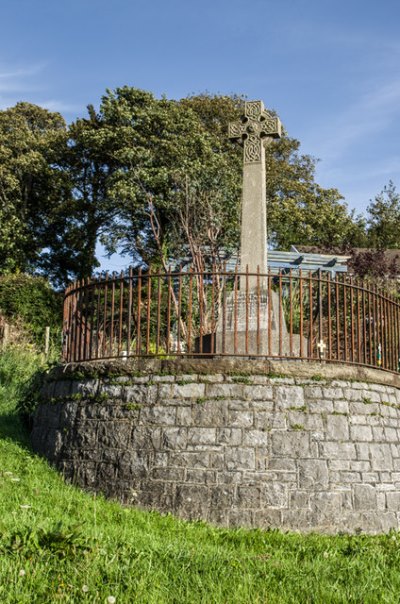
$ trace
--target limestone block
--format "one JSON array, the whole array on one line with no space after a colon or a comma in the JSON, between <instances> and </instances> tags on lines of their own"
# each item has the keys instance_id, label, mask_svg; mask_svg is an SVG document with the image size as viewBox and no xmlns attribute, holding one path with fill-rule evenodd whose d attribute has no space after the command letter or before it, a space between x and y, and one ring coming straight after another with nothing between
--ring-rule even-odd
<instances>
[{"instance_id":1,"label":"limestone block","mask_svg":"<svg viewBox=\"0 0 400 604\"><path fill-rule=\"evenodd\" d=\"M217 431L216 428L199 428L189 428L187 432L187 439L188 445L211 445L216 443L216 435Z\"/></svg>"},{"instance_id":2,"label":"limestone block","mask_svg":"<svg viewBox=\"0 0 400 604\"><path fill-rule=\"evenodd\" d=\"M310 445L310 439L308 434L301 432L276 432L271 434L272 450L272 454L280 456L286 456L303 458L312 457L312 453Z\"/></svg>"},{"instance_id":3,"label":"limestone block","mask_svg":"<svg viewBox=\"0 0 400 604\"><path fill-rule=\"evenodd\" d=\"M203 451L188 451L184 452L178 451L180 452L171 452L168 454L169 464L176 466L181 466L194 469L197 468L201 469L209 467L210 453Z\"/></svg>"},{"instance_id":4,"label":"limestone block","mask_svg":"<svg viewBox=\"0 0 400 604\"><path fill-rule=\"evenodd\" d=\"M311 460L299 460L298 464L299 472L299 487L302 489L313 488L319 490L327 488L329 484L328 463L326 460L321 460L313 459Z\"/></svg>"},{"instance_id":5,"label":"limestone block","mask_svg":"<svg viewBox=\"0 0 400 604\"><path fill-rule=\"evenodd\" d=\"M243 385L243 395L246 399L256 401L273 401L273 390L272 386L262 385Z\"/></svg>"},{"instance_id":6,"label":"limestone block","mask_svg":"<svg viewBox=\"0 0 400 604\"><path fill-rule=\"evenodd\" d=\"M105 447L113 449L126 449L131 441L131 437L132 427L130 422L124 421L110 421L108 422L100 422L97 431L97 439L99 447Z\"/></svg>"},{"instance_id":7,"label":"limestone block","mask_svg":"<svg viewBox=\"0 0 400 604\"><path fill-rule=\"evenodd\" d=\"M233 505L235 498L235 488L233 485L229 485L217 485L211 487L211 505L214 507L229 508Z\"/></svg>"},{"instance_id":8,"label":"limestone block","mask_svg":"<svg viewBox=\"0 0 400 604\"><path fill-rule=\"evenodd\" d=\"M217 482L219 485L240 484L244 481L242 480L243 474L243 472L238 472L227 471L223 472L217 472Z\"/></svg>"},{"instance_id":9,"label":"limestone block","mask_svg":"<svg viewBox=\"0 0 400 604\"><path fill-rule=\"evenodd\" d=\"M288 507L288 491L287 486L282 484L276 483L267 483L262 487L261 496L261 501L262 507L270 506L283 508L284 507Z\"/></svg>"},{"instance_id":10,"label":"limestone block","mask_svg":"<svg viewBox=\"0 0 400 604\"><path fill-rule=\"evenodd\" d=\"M192 405L192 425L196 426L211 427L228 426L228 401L223 401L207 400L205 401L200 401Z\"/></svg>"},{"instance_id":11,"label":"limestone block","mask_svg":"<svg viewBox=\"0 0 400 604\"><path fill-rule=\"evenodd\" d=\"M356 510L367 510L376 509L376 489L372 485L366 484L355 484L353 488L354 496L354 506Z\"/></svg>"},{"instance_id":12,"label":"limestone block","mask_svg":"<svg viewBox=\"0 0 400 604\"><path fill-rule=\"evenodd\" d=\"M387 492L386 495L386 504L387 508L389 511L400 512L400 491L395 491L391 492Z\"/></svg>"},{"instance_id":13,"label":"limestone block","mask_svg":"<svg viewBox=\"0 0 400 604\"><path fill-rule=\"evenodd\" d=\"M320 444L321 457L326 458L331 460L338 459L350 460L351 459L357 459L356 447L353 443L345 442L344 443L338 442L324 442Z\"/></svg>"},{"instance_id":14,"label":"limestone block","mask_svg":"<svg viewBox=\"0 0 400 604\"><path fill-rule=\"evenodd\" d=\"M348 419L346 416L334 415L328 415L327 418L326 433L327 439L334 440L345 441L349 439L349 430Z\"/></svg>"},{"instance_id":15,"label":"limestone block","mask_svg":"<svg viewBox=\"0 0 400 604\"><path fill-rule=\"evenodd\" d=\"M128 386L124 387L123 392L123 400L128 403L149 404L155 404L157 397L158 387L155 385L148 386L144 385L135 385L133 386Z\"/></svg>"},{"instance_id":16,"label":"limestone block","mask_svg":"<svg viewBox=\"0 0 400 604\"><path fill-rule=\"evenodd\" d=\"M323 397L327 399L333 400L340 399L345 399L344 394L342 389L340 388L336 388L324 387L323 390Z\"/></svg>"},{"instance_id":17,"label":"limestone block","mask_svg":"<svg viewBox=\"0 0 400 604\"><path fill-rule=\"evenodd\" d=\"M183 407L179 406L176 409L176 424L179 426L191 426L192 424L192 408L191 406L187 406Z\"/></svg>"},{"instance_id":18,"label":"limestone block","mask_svg":"<svg viewBox=\"0 0 400 604\"><path fill-rule=\"evenodd\" d=\"M225 456L225 464L227 470L232 471L243 469L249 469L254 470L256 466L255 456L255 452L253 448L238 447L226 451Z\"/></svg>"},{"instance_id":19,"label":"limestone block","mask_svg":"<svg viewBox=\"0 0 400 604\"><path fill-rule=\"evenodd\" d=\"M162 448L163 444L163 433L161 427L151 427L135 426L132 431L130 443L130 447L133 449L152 449L158 452Z\"/></svg>"},{"instance_id":20,"label":"limestone block","mask_svg":"<svg viewBox=\"0 0 400 604\"><path fill-rule=\"evenodd\" d=\"M373 435L371 427L366 425L353 425L350 429L351 440L356 441L373 441Z\"/></svg>"},{"instance_id":21,"label":"limestone block","mask_svg":"<svg viewBox=\"0 0 400 604\"><path fill-rule=\"evenodd\" d=\"M175 467L153 467L151 473L151 478L157 481L159 480L169 482L174 482L183 481L185 472L183 468Z\"/></svg>"},{"instance_id":22,"label":"limestone block","mask_svg":"<svg viewBox=\"0 0 400 604\"><path fill-rule=\"evenodd\" d=\"M286 409L292 407L300 407L304 406L304 394L303 389L299 386L276 386L275 389L275 398L274 398L277 409Z\"/></svg>"},{"instance_id":23,"label":"limestone block","mask_svg":"<svg viewBox=\"0 0 400 604\"><path fill-rule=\"evenodd\" d=\"M256 411L254 415L254 427L257 429L264 429L268 431L274 429L285 429L287 425L287 419L285 415L268 412Z\"/></svg>"},{"instance_id":24,"label":"limestone block","mask_svg":"<svg viewBox=\"0 0 400 604\"><path fill-rule=\"evenodd\" d=\"M172 387L172 397L175 398L183 399L187 398L192 399L196 399L204 397L205 393L206 385L202 383L194 383L182 384L175 383Z\"/></svg>"},{"instance_id":25,"label":"limestone block","mask_svg":"<svg viewBox=\"0 0 400 604\"><path fill-rule=\"evenodd\" d=\"M188 437L186 428L176 427L166 427L162 429L161 436L162 448L165 449L183 450L186 449Z\"/></svg>"},{"instance_id":26,"label":"limestone block","mask_svg":"<svg viewBox=\"0 0 400 604\"><path fill-rule=\"evenodd\" d=\"M254 415L253 411L229 411L229 425L233 427L248 428L252 427L254 423Z\"/></svg>"},{"instance_id":27,"label":"limestone block","mask_svg":"<svg viewBox=\"0 0 400 604\"><path fill-rule=\"evenodd\" d=\"M244 393L242 384L225 383L222 384L216 383L205 384L205 396L208 398L220 398L218 397L229 398L244 399Z\"/></svg>"},{"instance_id":28,"label":"limestone block","mask_svg":"<svg viewBox=\"0 0 400 604\"><path fill-rule=\"evenodd\" d=\"M270 458L267 463L267 467L271 470L284 471L297 471L297 466L295 459L283 458Z\"/></svg>"},{"instance_id":29,"label":"limestone block","mask_svg":"<svg viewBox=\"0 0 400 604\"><path fill-rule=\"evenodd\" d=\"M347 401L341 400L334 400L333 403L333 408L334 412L346 414L350 413L349 412L349 404Z\"/></svg>"},{"instance_id":30,"label":"limestone block","mask_svg":"<svg viewBox=\"0 0 400 604\"><path fill-rule=\"evenodd\" d=\"M140 409L140 420L141 424L156 424L161 426L168 425L176 425L176 406L166 406L158 405L156 406L142 406Z\"/></svg>"},{"instance_id":31,"label":"limestone block","mask_svg":"<svg viewBox=\"0 0 400 604\"><path fill-rule=\"evenodd\" d=\"M252 526L262 528L260 529L280 528L282 524L282 513L280 509L261 509L259 510L254 510L253 515L253 521Z\"/></svg>"},{"instance_id":32,"label":"limestone block","mask_svg":"<svg viewBox=\"0 0 400 604\"><path fill-rule=\"evenodd\" d=\"M388 442L398 442L398 436L397 431L395 428L385 427L384 429L384 433L385 441Z\"/></svg>"},{"instance_id":33,"label":"limestone block","mask_svg":"<svg viewBox=\"0 0 400 604\"><path fill-rule=\"evenodd\" d=\"M212 470L196 469L187 469L186 474L186 482L189 483L206 484L204 485L216 484L216 472Z\"/></svg>"},{"instance_id":34,"label":"limestone block","mask_svg":"<svg viewBox=\"0 0 400 604\"><path fill-rule=\"evenodd\" d=\"M309 509L310 503L310 493L307 491L294 490L289 493L289 507L295 509Z\"/></svg>"},{"instance_id":35,"label":"limestone block","mask_svg":"<svg viewBox=\"0 0 400 604\"><path fill-rule=\"evenodd\" d=\"M243 430L243 445L253 447L263 447L267 446L269 441L269 437L267 432L262 430L255 430L252 429L248 430Z\"/></svg>"},{"instance_id":36,"label":"limestone block","mask_svg":"<svg viewBox=\"0 0 400 604\"><path fill-rule=\"evenodd\" d=\"M261 487L257 485L248 485L246 486L238 486L237 491L237 505L244 508L259 508L261 503Z\"/></svg>"},{"instance_id":37,"label":"limestone block","mask_svg":"<svg viewBox=\"0 0 400 604\"><path fill-rule=\"evenodd\" d=\"M314 399L321 399L322 397L322 388L319 386L305 386L304 389L304 395L307 400L309 398Z\"/></svg>"},{"instance_id":38,"label":"limestone block","mask_svg":"<svg viewBox=\"0 0 400 604\"><path fill-rule=\"evenodd\" d=\"M391 453L390 446L385 444L376 444L372 443L369 445L370 451L370 455L372 467L373 470L389 470L393 469L393 465Z\"/></svg>"},{"instance_id":39,"label":"limestone block","mask_svg":"<svg viewBox=\"0 0 400 604\"><path fill-rule=\"evenodd\" d=\"M240 428L221 428L217 430L217 435L216 440L217 444L223 444L231 446L237 446L242 444L242 431ZM247 446L249 443L243 443Z\"/></svg>"}]
</instances>

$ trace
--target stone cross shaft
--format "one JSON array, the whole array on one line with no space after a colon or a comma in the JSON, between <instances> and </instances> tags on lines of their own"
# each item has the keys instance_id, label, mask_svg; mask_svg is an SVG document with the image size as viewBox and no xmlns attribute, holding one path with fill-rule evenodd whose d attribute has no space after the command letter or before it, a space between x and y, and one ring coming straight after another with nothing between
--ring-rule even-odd
<instances>
[{"instance_id":1,"label":"stone cross shaft","mask_svg":"<svg viewBox=\"0 0 400 604\"><path fill-rule=\"evenodd\" d=\"M229 138L243 144L243 171L242 210L240 256L240 269L243 273L248 265L249 272L256 273L259 266L261 273L267 273L267 231L266 208L266 183L265 146L271 142L273 138L281 138L281 123L278 117L274 117L265 109L262 101L245 102L244 114L239 122L229 123ZM257 279L250 279L250 288L254 290L257 286ZM245 287L245 279L241 277L241 290ZM265 288L265 283L260 285Z\"/></svg>"}]
</instances>

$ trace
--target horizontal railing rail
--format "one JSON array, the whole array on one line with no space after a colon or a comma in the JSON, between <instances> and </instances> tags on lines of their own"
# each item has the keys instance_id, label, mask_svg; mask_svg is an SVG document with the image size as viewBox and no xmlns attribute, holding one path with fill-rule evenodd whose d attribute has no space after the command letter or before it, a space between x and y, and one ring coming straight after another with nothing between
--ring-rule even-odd
<instances>
[{"instance_id":1,"label":"horizontal railing rail","mask_svg":"<svg viewBox=\"0 0 400 604\"><path fill-rule=\"evenodd\" d=\"M167 358L178 356L233 356L317 360L355 364L398 372L400 360L400 308L397 295L379 288L374 284L356 280L343 273L332 276L330 272L315 273L293 270L267 274L221 270L177 272L135 272L131 268L127 274L77 282L67 288L64 301L64 334L63 357L65 363L115 358L153 356Z\"/></svg>"}]
</instances>

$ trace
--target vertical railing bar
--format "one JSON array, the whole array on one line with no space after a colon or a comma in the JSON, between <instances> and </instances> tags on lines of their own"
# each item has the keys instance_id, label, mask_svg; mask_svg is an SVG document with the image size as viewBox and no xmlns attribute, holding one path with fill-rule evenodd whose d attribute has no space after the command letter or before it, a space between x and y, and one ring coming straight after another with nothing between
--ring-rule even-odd
<instances>
[{"instance_id":1,"label":"vertical railing bar","mask_svg":"<svg viewBox=\"0 0 400 604\"><path fill-rule=\"evenodd\" d=\"M140 266L138 273L137 297L137 327L136 350L136 354L139 356L141 353L141 317L142 295L142 269Z\"/></svg>"},{"instance_id":2,"label":"vertical railing bar","mask_svg":"<svg viewBox=\"0 0 400 604\"><path fill-rule=\"evenodd\" d=\"M129 269L129 278L128 276L129 282L128 294L127 325L127 356L130 357L131 345L131 338L132 318L132 314L133 292L133 270L131 266Z\"/></svg>"},{"instance_id":3,"label":"vertical railing bar","mask_svg":"<svg viewBox=\"0 0 400 604\"><path fill-rule=\"evenodd\" d=\"M355 283L356 305L356 319L355 323L356 339L356 344L357 362L361 364L361 347L360 324L360 297L361 293L360 289L360 285L357 280Z\"/></svg>"},{"instance_id":4,"label":"vertical railing bar","mask_svg":"<svg viewBox=\"0 0 400 604\"><path fill-rule=\"evenodd\" d=\"M89 287L90 291L89 302L90 322L89 341L89 347L88 356L89 360L92 360L93 342L94 328L95 310L95 306L94 302L95 298L95 292L96 282L94 278L91 282Z\"/></svg>"},{"instance_id":5,"label":"vertical railing bar","mask_svg":"<svg viewBox=\"0 0 400 604\"><path fill-rule=\"evenodd\" d=\"M78 351L78 360L81 361L83 360L83 356L82 352L83 348L83 342L82 342L84 334L83 333L83 305L84 293L85 279L83 279L79 282L78 295L78 301L79 323L79 328Z\"/></svg>"},{"instance_id":6,"label":"vertical railing bar","mask_svg":"<svg viewBox=\"0 0 400 604\"><path fill-rule=\"evenodd\" d=\"M204 296L204 285L201 272L198 275L198 285L199 291L198 295L199 301L199 351L201 354L203 353L204 341L203 342L204 334L204 310L203 306ZM180 294L182 292L179 292L179 296Z\"/></svg>"},{"instance_id":7,"label":"vertical railing bar","mask_svg":"<svg viewBox=\"0 0 400 604\"><path fill-rule=\"evenodd\" d=\"M366 328L366 316L367 318L366 309L366 292L365 283L362 279L362 317L361 321L362 327L362 337L363 341L362 346L362 352L363 364L367 364L367 344L366 337L367 339Z\"/></svg>"},{"instance_id":8,"label":"vertical railing bar","mask_svg":"<svg viewBox=\"0 0 400 604\"><path fill-rule=\"evenodd\" d=\"M166 345L166 350L168 354L170 351L171 324L171 267L169 267L167 275L167 288L168 292L167 297L167 332L166 336L167 340Z\"/></svg>"},{"instance_id":9,"label":"vertical railing bar","mask_svg":"<svg viewBox=\"0 0 400 604\"><path fill-rule=\"evenodd\" d=\"M210 270L212 271L211 278L212 287L211 294L211 317L210 344L210 348L209 353L212 354L216 351L216 333L215 335L216 328L216 295L217 290L216 283L216 266L214 262Z\"/></svg>"},{"instance_id":10,"label":"vertical railing bar","mask_svg":"<svg viewBox=\"0 0 400 604\"><path fill-rule=\"evenodd\" d=\"M353 277L350 277L350 317L351 339L351 350L350 359L353 363L354 361L355 342L354 323L354 286Z\"/></svg>"},{"instance_id":11,"label":"vertical railing bar","mask_svg":"<svg viewBox=\"0 0 400 604\"><path fill-rule=\"evenodd\" d=\"M257 354L260 354L260 267L261 266L257 265Z\"/></svg>"},{"instance_id":12,"label":"vertical railing bar","mask_svg":"<svg viewBox=\"0 0 400 604\"><path fill-rule=\"evenodd\" d=\"M368 341L368 346L369 350L368 357L369 363L372 367L374 357L373 352L374 348L373 347L373 334L374 326L373 319L374 321L373 314L373 295L371 289L371 285L369 282L368 287L368 330L369 334Z\"/></svg>"},{"instance_id":13,"label":"vertical railing bar","mask_svg":"<svg viewBox=\"0 0 400 604\"><path fill-rule=\"evenodd\" d=\"M224 262L222 269L222 354L225 354L226 350L226 302L227 298L226 293L226 263Z\"/></svg>"},{"instance_id":14,"label":"vertical railing bar","mask_svg":"<svg viewBox=\"0 0 400 604\"><path fill-rule=\"evenodd\" d=\"M100 320L101 297L101 285L99 277L96 281L96 290L97 294L96 299L97 297L96 310L96 352L95 359L99 359L99 348L100 342L99 338Z\"/></svg>"},{"instance_id":15,"label":"vertical railing bar","mask_svg":"<svg viewBox=\"0 0 400 604\"><path fill-rule=\"evenodd\" d=\"M124 274L121 270L120 279L120 288L119 294L120 298L119 309L119 321L118 342L117 355L120 356L122 347L123 320L123 312L124 290Z\"/></svg>"},{"instance_id":16,"label":"vertical railing bar","mask_svg":"<svg viewBox=\"0 0 400 604\"><path fill-rule=\"evenodd\" d=\"M340 286L339 275L340 274L336 273L335 278L335 292L336 314L336 345L337 349L336 353L336 357L338 361L341 359L341 353L340 330Z\"/></svg>"},{"instance_id":17,"label":"vertical railing bar","mask_svg":"<svg viewBox=\"0 0 400 604\"><path fill-rule=\"evenodd\" d=\"M63 358L64 362L71 362L71 338L72 316L72 308L71 301L72 303L71 292L71 286L69 286L66 291L64 298L64 305L66 305L66 323L63 327Z\"/></svg>"},{"instance_id":18,"label":"vertical railing bar","mask_svg":"<svg viewBox=\"0 0 400 604\"><path fill-rule=\"evenodd\" d=\"M319 338L319 342L323 342L323 315L322 292L322 273L321 269L319 269L317 275L318 273L318 308L319 320L318 324Z\"/></svg>"},{"instance_id":19,"label":"vertical railing bar","mask_svg":"<svg viewBox=\"0 0 400 604\"><path fill-rule=\"evenodd\" d=\"M235 270L234 281L234 354L237 354L238 340L238 269L236 264Z\"/></svg>"},{"instance_id":20,"label":"vertical railing bar","mask_svg":"<svg viewBox=\"0 0 400 604\"><path fill-rule=\"evenodd\" d=\"M328 359L332 359L332 332L331 299L331 285L332 287L331 278L331 273L332 272L328 271L327 278L327 298L328 310L327 308L328 316Z\"/></svg>"},{"instance_id":21,"label":"vertical railing bar","mask_svg":"<svg viewBox=\"0 0 400 604\"><path fill-rule=\"evenodd\" d=\"M151 321L151 310L152 280L152 270L150 265L147 274L147 299L146 322L146 355L150 354L150 343Z\"/></svg>"},{"instance_id":22,"label":"vertical railing bar","mask_svg":"<svg viewBox=\"0 0 400 604\"><path fill-rule=\"evenodd\" d=\"M378 298L377 289L375 285L373 285L374 299L374 365L378 367L381 362L381 358L378 359L378 351L380 344L380 336L379 329L380 331L379 317L379 313Z\"/></svg>"},{"instance_id":23,"label":"vertical railing bar","mask_svg":"<svg viewBox=\"0 0 400 604\"><path fill-rule=\"evenodd\" d=\"M177 353L180 354L182 349L181 342L181 334L182 312L182 283L183 277L182 268L180 265L179 270L178 295L178 308L177 312L178 316L177 331ZM201 286L203 292L202 276L200 274ZM203 301L203 293L202 295L202 303ZM202 341L201 344L202 346Z\"/></svg>"},{"instance_id":24,"label":"vertical railing bar","mask_svg":"<svg viewBox=\"0 0 400 604\"><path fill-rule=\"evenodd\" d=\"M400 308L399 304L398 299L396 299L394 308L395 314L395 323L394 321L395 329L395 365L396 371L400 371L400 343L399 339L400 333L400 319L399 314ZM397 295L397 290L396 293Z\"/></svg>"},{"instance_id":25,"label":"vertical railing bar","mask_svg":"<svg viewBox=\"0 0 400 604\"><path fill-rule=\"evenodd\" d=\"M283 357L282 340L283 323L282 308L282 271L280 268L279 273L279 357Z\"/></svg>"},{"instance_id":26,"label":"vertical railing bar","mask_svg":"<svg viewBox=\"0 0 400 604\"><path fill-rule=\"evenodd\" d=\"M300 318L300 356L302 359L303 355L303 301L303 276L302 269L299 269L299 278L298 276L299 284L299 296Z\"/></svg>"},{"instance_id":27,"label":"vertical railing bar","mask_svg":"<svg viewBox=\"0 0 400 604\"><path fill-rule=\"evenodd\" d=\"M292 296L293 298L292 283L292 270L290 267L289 274L289 349L290 349L289 353L292 358L293 355L293 303Z\"/></svg>"},{"instance_id":28,"label":"vertical railing bar","mask_svg":"<svg viewBox=\"0 0 400 604\"><path fill-rule=\"evenodd\" d=\"M388 312L389 337L388 343L389 353L389 367L393 372L395 367L394 358L394 349L393 342L394 344L393 335L393 315L392 311L393 309L392 300L392 296L390 292L388 292L387 306Z\"/></svg>"},{"instance_id":29,"label":"vertical railing bar","mask_svg":"<svg viewBox=\"0 0 400 604\"><path fill-rule=\"evenodd\" d=\"M193 267L190 267L189 272L189 281L188 304L188 312L187 327L188 325L187 332L187 348L189 354L192 350L191 342L192 334L192 308L193 286ZM211 338L214 337L212 333Z\"/></svg>"},{"instance_id":30,"label":"vertical railing bar","mask_svg":"<svg viewBox=\"0 0 400 604\"><path fill-rule=\"evenodd\" d=\"M107 347L107 322L108 300L108 272L106 272L104 280L104 321L103 332L102 353L103 359L106 355Z\"/></svg>"},{"instance_id":31,"label":"vertical railing bar","mask_svg":"<svg viewBox=\"0 0 400 604\"><path fill-rule=\"evenodd\" d=\"M345 362L348 362L348 339L347 316L347 292L346 281L346 277L344 274L343 283L343 298L344 306L343 304L344 326L344 347L345 345L344 352Z\"/></svg>"},{"instance_id":32,"label":"vertical railing bar","mask_svg":"<svg viewBox=\"0 0 400 604\"><path fill-rule=\"evenodd\" d=\"M313 295L312 274L310 269L309 274L309 358L314 358L313 341Z\"/></svg>"},{"instance_id":33,"label":"vertical railing bar","mask_svg":"<svg viewBox=\"0 0 400 604\"><path fill-rule=\"evenodd\" d=\"M158 270L154 277L157 281L157 301L156 324L156 345L155 352L157 356L159 354L160 344L160 340L161 318L161 275Z\"/></svg>"},{"instance_id":34,"label":"vertical railing bar","mask_svg":"<svg viewBox=\"0 0 400 604\"><path fill-rule=\"evenodd\" d=\"M246 281L245 304L245 353L248 354L248 348L249 326L249 268L247 264L246 267Z\"/></svg>"},{"instance_id":35,"label":"vertical railing bar","mask_svg":"<svg viewBox=\"0 0 400 604\"><path fill-rule=\"evenodd\" d=\"M114 273L112 278L111 303L111 316L110 339L110 356L112 357L114 356L113 352L114 344L114 333L115 311L115 275Z\"/></svg>"},{"instance_id":36,"label":"vertical railing bar","mask_svg":"<svg viewBox=\"0 0 400 604\"><path fill-rule=\"evenodd\" d=\"M269 267L268 272L268 296L267 300L268 310L268 355L272 357L272 279L271 270Z\"/></svg>"}]
</instances>

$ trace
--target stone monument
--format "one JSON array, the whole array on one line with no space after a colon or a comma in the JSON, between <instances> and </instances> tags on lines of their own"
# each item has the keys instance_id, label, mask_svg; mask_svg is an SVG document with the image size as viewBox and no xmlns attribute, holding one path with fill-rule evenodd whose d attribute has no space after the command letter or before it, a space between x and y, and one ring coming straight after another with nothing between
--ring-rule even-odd
<instances>
[{"instance_id":1,"label":"stone monument","mask_svg":"<svg viewBox=\"0 0 400 604\"><path fill-rule=\"evenodd\" d=\"M267 355L282 355L299 354L300 342L299 336L293 333L289 339L283 312L278 294L270 289L271 300L268 302L267 252L266 178L265 148L275 139L281 137L282 126L278 117L274 117L266 110L262 101L245 102L244 113L240 120L229 124L229 138L243 145L243 172L240 255L240 280L239 293L229 294L223 314L219 319L212 346L214 352L228 354ZM304 338L304 351L307 345ZM247 270L251 275L244 275Z\"/></svg>"},{"instance_id":2,"label":"stone monument","mask_svg":"<svg viewBox=\"0 0 400 604\"><path fill-rule=\"evenodd\" d=\"M266 205L266 179L265 148L275 138L281 138L281 123L279 118L271 116L265 109L262 101L245 102L244 115L240 121L229 124L229 139L243 144L243 174L241 224L240 259L240 269L243 274L247 266L250 273L256 273L258 266L261 274L267 273L267 228ZM255 277L250 282L250 288L254 290L257 286ZM241 277L241 291L245 289L244 277ZM262 289L266 289L266 284L262 283Z\"/></svg>"}]
</instances>

